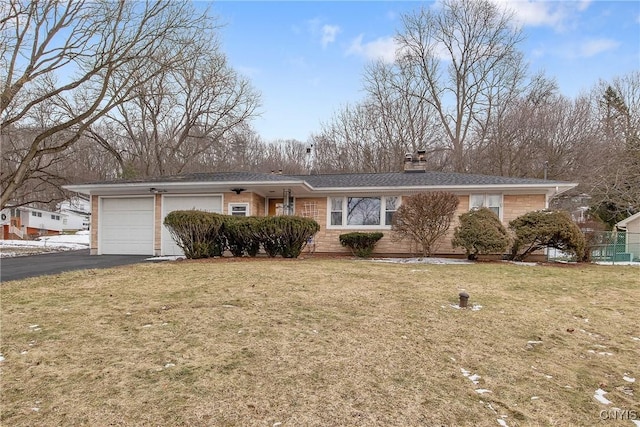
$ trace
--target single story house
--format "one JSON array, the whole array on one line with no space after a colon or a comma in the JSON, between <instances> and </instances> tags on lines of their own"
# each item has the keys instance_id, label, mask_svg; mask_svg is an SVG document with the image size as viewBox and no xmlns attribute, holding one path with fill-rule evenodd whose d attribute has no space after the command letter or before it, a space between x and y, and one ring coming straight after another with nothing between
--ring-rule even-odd
<instances>
[{"instance_id":1,"label":"single story house","mask_svg":"<svg viewBox=\"0 0 640 427\"><path fill-rule=\"evenodd\" d=\"M615 226L616 230L620 231L625 233L625 253L630 254L631 261L636 261L640 260L640 212L639 212L619 222Z\"/></svg>"},{"instance_id":2,"label":"single story house","mask_svg":"<svg viewBox=\"0 0 640 427\"><path fill-rule=\"evenodd\" d=\"M391 217L402 202L403 197L422 192L447 191L456 194L460 201L458 209L459 214L475 207L485 206L494 210L505 224L526 212L547 208L550 198L577 186L573 183L544 180L428 171L409 161L404 172L291 175L242 172L199 173L135 180L126 180L67 185L66 189L90 196L91 204L91 254L140 254L157 256L183 254L162 223L166 215L175 210L197 209L231 215L261 216L285 214L292 214L315 219L321 227L314 240L316 253L349 254L348 250L339 244L339 234L355 231L380 231L385 234L376 247L376 255L409 255L416 252L411 242L396 242L391 239ZM457 218L438 250L439 254L463 254L462 249L453 249L450 242Z\"/></svg>"},{"instance_id":3,"label":"single story house","mask_svg":"<svg viewBox=\"0 0 640 427\"><path fill-rule=\"evenodd\" d=\"M2 226L2 239L26 239L40 236L61 234L63 227L63 221L67 216L59 212L53 212L28 206L21 206L19 207L7 207L0 212L0 223Z\"/></svg>"}]
</instances>

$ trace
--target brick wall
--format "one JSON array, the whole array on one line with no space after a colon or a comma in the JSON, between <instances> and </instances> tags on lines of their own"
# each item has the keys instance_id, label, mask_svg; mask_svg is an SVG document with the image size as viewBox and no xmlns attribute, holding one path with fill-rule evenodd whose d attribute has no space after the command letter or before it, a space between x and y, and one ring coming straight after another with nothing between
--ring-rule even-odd
<instances>
[{"instance_id":1,"label":"brick wall","mask_svg":"<svg viewBox=\"0 0 640 427\"><path fill-rule=\"evenodd\" d=\"M360 231L364 232L379 231L383 233L383 237L376 246L375 253L380 255L397 254L419 254L421 250L410 241L393 241L391 229L380 229L376 230L352 228L346 229L327 229L327 198L296 198L295 215L305 216L305 210L309 212L309 205L315 205L317 213L315 219L320 225L320 230L316 236L316 252L323 253L350 254L349 249L341 246L339 239L339 235L344 233ZM509 221L527 212L545 208L546 197L542 193L532 195L504 195L503 200L503 222L506 228ZM464 250L460 248L454 249L451 244L455 228L459 223L458 219L459 215L469 210L469 195L460 195L459 200L459 206L447 234L437 243L437 254L464 254Z\"/></svg>"},{"instance_id":2,"label":"brick wall","mask_svg":"<svg viewBox=\"0 0 640 427\"><path fill-rule=\"evenodd\" d=\"M252 192L244 192L237 194L233 192L223 193L223 205L222 210L223 214L229 214L229 203L249 203L249 214L252 216L264 216L264 198L261 196Z\"/></svg>"},{"instance_id":3,"label":"brick wall","mask_svg":"<svg viewBox=\"0 0 640 427\"><path fill-rule=\"evenodd\" d=\"M534 194L530 195L503 195L503 222L506 228L509 222L510 221L526 213L536 210L540 210L546 208L546 196L543 194Z\"/></svg>"},{"instance_id":4,"label":"brick wall","mask_svg":"<svg viewBox=\"0 0 640 427\"><path fill-rule=\"evenodd\" d=\"M98 230L99 208L98 210L99 202L99 197L95 195L91 195L91 206L90 229L90 255L97 255L98 251Z\"/></svg>"}]
</instances>

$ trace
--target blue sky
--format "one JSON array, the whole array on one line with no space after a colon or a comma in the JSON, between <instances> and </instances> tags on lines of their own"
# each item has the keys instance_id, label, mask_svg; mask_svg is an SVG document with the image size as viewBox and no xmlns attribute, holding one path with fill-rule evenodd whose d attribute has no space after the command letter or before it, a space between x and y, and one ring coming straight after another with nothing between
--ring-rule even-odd
<instances>
[{"instance_id":1,"label":"blue sky","mask_svg":"<svg viewBox=\"0 0 640 427\"><path fill-rule=\"evenodd\" d=\"M377 58L391 58L394 50L393 36L401 27L401 15L422 7L433 7L434 2L395 1L223 1L208 4L224 26L221 30L222 47L233 67L249 78L262 95L262 115L253 122L254 127L266 141L278 139L296 139L304 141L345 104L356 102L363 98L361 78L365 65ZM589 90L600 79L608 80L640 68L640 1L552 1L492 0L513 8L526 38L521 46L532 73L541 70L557 80L561 93L572 97Z\"/></svg>"}]
</instances>

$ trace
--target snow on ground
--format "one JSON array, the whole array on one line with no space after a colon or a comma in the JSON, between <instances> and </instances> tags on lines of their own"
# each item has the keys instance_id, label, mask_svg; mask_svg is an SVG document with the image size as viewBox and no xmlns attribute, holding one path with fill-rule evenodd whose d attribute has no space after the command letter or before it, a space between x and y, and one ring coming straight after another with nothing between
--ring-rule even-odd
<instances>
[{"instance_id":1,"label":"snow on ground","mask_svg":"<svg viewBox=\"0 0 640 427\"><path fill-rule=\"evenodd\" d=\"M89 240L90 236L88 231L81 231L73 235L63 235L47 236L41 237L36 240L0 240L0 258L19 256L22 255L29 255L47 252L55 252L86 249L89 245Z\"/></svg>"},{"instance_id":2,"label":"snow on ground","mask_svg":"<svg viewBox=\"0 0 640 427\"><path fill-rule=\"evenodd\" d=\"M374 258L370 261L377 262L393 263L408 264L474 264L472 261L460 259L448 258L433 258L430 257L426 258Z\"/></svg>"}]
</instances>

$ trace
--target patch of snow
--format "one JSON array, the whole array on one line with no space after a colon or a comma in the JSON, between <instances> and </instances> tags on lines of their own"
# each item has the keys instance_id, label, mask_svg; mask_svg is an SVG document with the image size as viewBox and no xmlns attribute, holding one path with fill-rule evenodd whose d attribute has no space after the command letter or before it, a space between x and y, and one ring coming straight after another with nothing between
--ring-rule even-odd
<instances>
[{"instance_id":1,"label":"patch of snow","mask_svg":"<svg viewBox=\"0 0 640 427\"><path fill-rule=\"evenodd\" d=\"M525 266L538 266L539 264L534 262L530 262L516 261L507 260L503 262L509 263L514 265Z\"/></svg>"},{"instance_id":2,"label":"patch of snow","mask_svg":"<svg viewBox=\"0 0 640 427\"><path fill-rule=\"evenodd\" d=\"M0 362L6 361L5 360L5 359L3 355L1 353L0 356Z\"/></svg>"},{"instance_id":3,"label":"patch of snow","mask_svg":"<svg viewBox=\"0 0 640 427\"><path fill-rule=\"evenodd\" d=\"M274 427L278 427L282 425L282 422L276 422L271 426Z\"/></svg>"},{"instance_id":4,"label":"patch of snow","mask_svg":"<svg viewBox=\"0 0 640 427\"><path fill-rule=\"evenodd\" d=\"M613 353L609 352L597 352L594 350L588 350L588 353L597 354L603 356L613 356Z\"/></svg>"},{"instance_id":5,"label":"patch of snow","mask_svg":"<svg viewBox=\"0 0 640 427\"><path fill-rule=\"evenodd\" d=\"M508 427L507 423L502 419L497 419L498 424L499 424L504 427Z\"/></svg>"},{"instance_id":6,"label":"patch of snow","mask_svg":"<svg viewBox=\"0 0 640 427\"><path fill-rule=\"evenodd\" d=\"M531 400L538 400L541 399L537 396L533 396L532 395Z\"/></svg>"},{"instance_id":7,"label":"patch of snow","mask_svg":"<svg viewBox=\"0 0 640 427\"><path fill-rule=\"evenodd\" d=\"M158 256L154 257L146 258L145 261L174 261L182 259L186 259L186 257L184 256Z\"/></svg>"},{"instance_id":8,"label":"patch of snow","mask_svg":"<svg viewBox=\"0 0 640 427\"><path fill-rule=\"evenodd\" d=\"M631 377L630 377L625 374L623 377L623 380L630 383L634 383L635 382L635 378Z\"/></svg>"},{"instance_id":9,"label":"patch of snow","mask_svg":"<svg viewBox=\"0 0 640 427\"><path fill-rule=\"evenodd\" d=\"M369 261L376 262L407 264L443 264L470 265L474 264L472 261L460 259L448 258L435 258L428 257L424 258L374 258Z\"/></svg>"},{"instance_id":10,"label":"patch of snow","mask_svg":"<svg viewBox=\"0 0 640 427\"><path fill-rule=\"evenodd\" d=\"M37 412L41 409L37 407L36 407L32 407L31 410L35 412Z\"/></svg>"},{"instance_id":11,"label":"patch of snow","mask_svg":"<svg viewBox=\"0 0 640 427\"><path fill-rule=\"evenodd\" d=\"M595 264L602 265L607 265L626 266L640 266L640 262L630 262L618 261L614 262L598 261L599 262L595 262Z\"/></svg>"},{"instance_id":12,"label":"patch of snow","mask_svg":"<svg viewBox=\"0 0 640 427\"><path fill-rule=\"evenodd\" d=\"M545 378L550 379L551 379L554 377L550 375L545 375L544 374Z\"/></svg>"},{"instance_id":13,"label":"patch of snow","mask_svg":"<svg viewBox=\"0 0 640 427\"><path fill-rule=\"evenodd\" d=\"M463 376L467 378L475 384L477 385L479 382L478 380L482 377L477 374L471 374L470 372L463 368L460 368L463 375Z\"/></svg>"},{"instance_id":14,"label":"patch of snow","mask_svg":"<svg viewBox=\"0 0 640 427\"><path fill-rule=\"evenodd\" d=\"M594 398L600 402L601 403L607 405L613 403L610 401L606 398L603 396L608 393L607 392L599 388L595 391L594 396Z\"/></svg>"},{"instance_id":15,"label":"patch of snow","mask_svg":"<svg viewBox=\"0 0 640 427\"><path fill-rule=\"evenodd\" d=\"M90 236L88 232L85 234L65 235L45 236L41 237L36 240L0 240L0 248L3 249L0 253L0 257L12 257L20 255L20 252L11 251L10 248L33 248L33 249L51 252L57 252L71 250L77 250L86 249L89 245L89 240Z\"/></svg>"},{"instance_id":16,"label":"patch of snow","mask_svg":"<svg viewBox=\"0 0 640 427\"><path fill-rule=\"evenodd\" d=\"M491 390L485 389L477 389L474 391L479 394L492 393Z\"/></svg>"},{"instance_id":17,"label":"patch of snow","mask_svg":"<svg viewBox=\"0 0 640 427\"><path fill-rule=\"evenodd\" d=\"M640 420L631 420L633 424L634 423L637 427L640 427Z\"/></svg>"},{"instance_id":18,"label":"patch of snow","mask_svg":"<svg viewBox=\"0 0 640 427\"><path fill-rule=\"evenodd\" d=\"M632 340L636 341L640 341L640 337L632 337Z\"/></svg>"},{"instance_id":19,"label":"patch of snow","mask_svg":"<svg viewBox=\"0 0 640 427\"><path fill-rule=\"evenodd\" d=\"M167 368L175 367L175 364L173 363L166 363L164 367Z\"/></svg>"},{"instance_id":20,"label":"patch of snow","mask_svg":"<svg viewBox=\"0 0 640 427\"><path fill-rule=\"evenodd\" d=\"M468 308L472 311L480 311L478 310L482 309L482 305L474 304L470 306L465 307ZM462 308L458 305L460 304L450 304L450 307L456 309L460 309ZM443 307L444 309L444 306L440 306Z\"/></svg>"},{"instance_id":21,"label":"patch of snow","mask_svg":"<svg viewBox=\"0 0 640 427\"><path fill-rule=\"evenodd\" d=\"M526 343L530 345L536 345L544 343L542 342L544 341L531 340Z\"/></svg>"},{"instance_id":22,"label":"patch of snow","mask_svg":"<svg viewBox=\"0 0 640 427\"><path fill-rule=\"evenodd\" d=\"M150 324L146 324L141 327L145 328L149 328L153 326Z\"/></svg>"}]
</instances>

